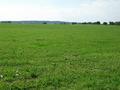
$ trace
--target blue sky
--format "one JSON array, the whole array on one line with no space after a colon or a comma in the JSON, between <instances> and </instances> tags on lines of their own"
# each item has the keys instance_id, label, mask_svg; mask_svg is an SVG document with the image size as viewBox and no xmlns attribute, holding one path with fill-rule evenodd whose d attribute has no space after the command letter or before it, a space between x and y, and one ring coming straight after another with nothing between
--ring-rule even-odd
<instances>
[{"instance_id":1,"label":"blue sky","mask_svg":"<svg viewBox=\"0 0 120 90\"><path fill-rule=\"evenodd\" d=\"M120 0L0 0L0 20L50 20L71 21L76 21L80 22L85 21L120 21Z\"/></svg>"}]
</instances>

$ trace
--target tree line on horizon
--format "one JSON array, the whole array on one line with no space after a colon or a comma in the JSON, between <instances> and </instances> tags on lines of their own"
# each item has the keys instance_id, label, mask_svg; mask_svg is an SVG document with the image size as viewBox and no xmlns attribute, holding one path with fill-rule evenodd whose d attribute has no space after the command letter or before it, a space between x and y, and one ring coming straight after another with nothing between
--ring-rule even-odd
<instances>
[{"instance_id":1,"label":"tree line on horizon","mask_svg":"<svg viewBox=\"0 0 120 90\"><path fill-rule=\"evenodd\" d=\"M75 22L72 22L72 24L91 24L95 25L93 24L98 25L120 25L120 21L118 22L111 22L113 21L109 22L104 22L102 23L99 21L95 22L83 22L79 23Z\"/></svg>"},{"instance_id":2,"label":"tree line on horizon","mask_svg":"<svg viewBox=\"0 0 120 90\"><path fill-rule=\"evenodd\" d=\"M101 23L100 21L95 21L97 22L79 22L81 23L75 22L60 22L57 24L73 24L71 25L78 24L92 24L95 25L93 24L98 25L120 25L120 21L116 22L111 21L109 22L105 22ZM15 23L12 21L0 21L0 23ZM46 22L48 21L43 21L42 24L50 24ZM51 20L52 24L56 24L57 23L53 23L56 21L52 21ZM33 21L28 21L31 22ZM20 22L22 22L21 20ZM19 21L18 20L18 22L19 22Z\"/></svg>"}]
</instances>

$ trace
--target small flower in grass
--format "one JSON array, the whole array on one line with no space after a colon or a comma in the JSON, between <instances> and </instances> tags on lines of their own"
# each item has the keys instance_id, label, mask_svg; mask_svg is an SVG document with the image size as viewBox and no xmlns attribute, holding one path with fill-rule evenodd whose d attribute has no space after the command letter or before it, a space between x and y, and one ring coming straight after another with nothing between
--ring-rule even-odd
<instances>
[{"instance_id":1,"label":"small flower in grass","mask_svg":"<svg viewBox=\"0 0 120 90\"><path fill-rule=\"evenodd\" d=\"M19 76L20 74L20 73L17 69L16 71L15 76Z\"/></svg>"},{"instance_id":2,"label":"small flower in grass","mask_svg":"<svg viewBox=\"0 0 120 90\"><path fill-rule=\"evenodd\" d=\"M17 74L16 72L16 76L19 76L18 72Z\"/></svg>"},{"instance_id":3,"label":"small flower in grass","mask_svg":"<svg viewBox=\"0 0 120 90\"><path fill-rule=\"evenodd\" d=\"M16 70L16 74L17 73L20 71Z\"/></svg>"},{"instance_id":4,"label":"small flower in grass","mask_svg":"<svg viewBox=\"0 0 120 90\"><path fill-rule=\"evenodd\" d=\"M3 75L0 75L0 78L3 78Z\"/></svg>"}]
</instances>

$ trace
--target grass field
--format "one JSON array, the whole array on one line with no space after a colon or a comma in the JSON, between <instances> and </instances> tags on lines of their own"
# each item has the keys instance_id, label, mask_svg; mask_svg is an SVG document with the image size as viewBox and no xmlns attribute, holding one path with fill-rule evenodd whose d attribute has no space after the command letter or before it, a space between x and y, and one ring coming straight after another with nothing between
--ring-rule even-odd
<instances>
[{"instance_id":1,"label":"grass field","mask_svg":"<svg viewBox=\"0 0 120 90\"><path fill-rule=\"evenodd\" d=\"M120 26L113 26L107 25L109 26L99 25L36 25L4 24L0 24L0 90L120 90Z\"/></svg>"}]
</instances>

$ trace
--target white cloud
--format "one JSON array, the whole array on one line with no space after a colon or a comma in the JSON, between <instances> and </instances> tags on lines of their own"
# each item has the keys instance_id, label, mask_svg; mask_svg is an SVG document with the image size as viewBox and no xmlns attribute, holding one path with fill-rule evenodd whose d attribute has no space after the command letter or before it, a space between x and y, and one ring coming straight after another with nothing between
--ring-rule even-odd
<instances>
[{"instance_id":1,"label":"white cloud","mask_svg":"<svg viewBox=\"0 0 120 90\"><path fill-rule=\"evenodd\" d=\"M69 10L64 8L61 10L61 13L63 13L63 19L70 20L72 19L74 21L98 21L96 20L103 21L119 21L120 19L120 9L119 11L120 7L120 1L118 0L105 0L107 1L103 0L97 0L91 3L84 3L79 6L80 7L74 8L69 8ZM67 16L69 15L70 17Z\"/></svg>"},{"instance_id":2,"label":"white cloud","mask_svg":"<svg viewBox=\"0 0 120 90\"><path fill-rule=\"evenodd\" d=\"M56 4L56 2L52 4L52 2L43 2L40 4L7 4L0 5L0 20L57 20L74 21L98 21L96 20L103 21L120 21L120 0L93 0L91 3L90 0L85 1L87 2L83 1L81 2L83 3L77 2L79 3L75 5L74 1L73 0L74 5L72 7L72 4L69 4L71 6L67 6L68 4L66 3L63 4L65 5L61 5L57 6L58 1ZM72 1L70 2L72 3ZM66 5L66 8L65 6Z\"/></svg>"}]
</instances>

